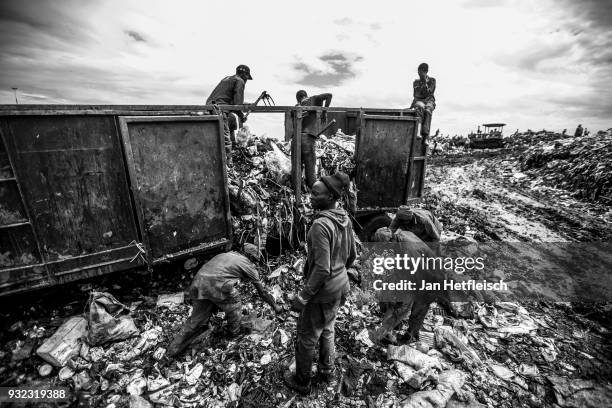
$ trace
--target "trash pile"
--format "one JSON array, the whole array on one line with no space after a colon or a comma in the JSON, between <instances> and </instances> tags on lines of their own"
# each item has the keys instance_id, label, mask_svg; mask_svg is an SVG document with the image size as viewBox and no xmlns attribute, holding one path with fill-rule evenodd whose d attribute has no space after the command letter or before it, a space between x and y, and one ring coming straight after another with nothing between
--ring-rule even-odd
<instances>
[{"instance_id":1,"label":"trash pile","mask_svg":"<svg viewBox=\"0 0 612 408\"><path fill-rule=\"evenodd\" d=\"M570 138L570 135L550 131L542 130L543 131L536 132L530 131L517 133L504 137L503 140L506 147L521 149L524 149L537 144L540 143L552 142L558 140Z\"/></svg>"},{"instance_id":2,"label":"trash pile","mask_svg":"<svg viewBox=\"0 0 612 408\"><path fill-rule=\"evenodd\" d=\"M19 361L29 360L33 370L12 378L11 385L43 387L63 386L69 389L75 400L89 406L114 407L195 406L294 407L473 407L550 406L555 403L562 407L581 406L611 406L612 390L607 381L612 375L612 366L605 338L609 337L608 329L581 316L568 305L520 305L509 302L490 304L472 302L453 305L458 312L457 318L447 316L434 304L427 315L418 342L407 345L381 344L372 340L371 335L379 327L382 314L373 294L354 285L346 302L340 309L336 325L338 385L334 389L315 381L309 397L300 397L283 385L282 376L285 369L294 366L294 340L297 314L289 311L289 303L301 285L303 260L297 252L280 256L269 261L269 269L260 271L263 281L285 311L277 315L246 285L240 285L245 333L232 341L223 337L223 312L212 316L209 328L193 340L187 351L174 360L166 362L163 357L168 344L192 310L182 292L165 292L152 296L139 296L137 300L124 304L109 293L92 291L84 313L64 319L57 329L45 329L41 323L31 322L22 331L21 339L5 344L0 357L12 370L18 368ZM398 330L403 333L408 327L403 323ZM3 369L0 378L5 378L9 371Z\"/></svg>"},{"instance_id":3,"label":"trash pile","mask_svg":"<svg viewBox=\"0 0 612 408\"><path fill-rule=\"evenodd\" d=\"M521 170L545 184L571 191L578 198L594 201L601 199L612 201L612 152L612 135L605 133L576 138L570 138L549 143L541 142L525 151L521 159Z\"/></svg>"},{"instance_id":4,"label":"trash pile","mask_svg":"<svg viewBox=\"0 0 612 408\"><path fill-rule=\"evenodd\" d=\"M300 214L296 214L296 204L291 182L290 143L276 143L273 139L264 139L251 135L246 126L238 132L237 139L239 143L233 152L232 163L228 168L229 191L234 234L236 247L240 248L245 243L254 244L260 254L267 249L277 255L284 249L299 247L299 241L305 239L295 227L300 218Z\"/></svg>"},{"instance_id":5,"label":"trash pile","mask_svg":"<svg viewBox=\"0 0 612 408\"><path fill-rule=\"evenodd\" d=\"M353 178L355 167L354 157L355 149L355 143L356 139L355 135L346 135L339 131L330 138L326 138L323 134L317 144L316 154L320 161L321 174L330 175L338 171L343 172Z\"/></svg>"},{"instance_id":6,"label":"trash pile","mask_svg":"<svg viewBox=\"0 0 612 408\"><path fill-rule=\"evenodd\" d=\"M234 149L232 162L228 167L229 190L236 248L246 243L254 245L259 253L277 255L288 249L299 249L305 240L305 232L312 210L309 206L308 195L304 187L303 208L297 209L291 178L290 142L281 142L269 138L263 139L251 134L248 127L243 127L237 134L238 146ZM318 175L328 175L340 170L352 176L355 166L353 156L355 148L355 137L338 132L333 137L327 138L323 135L317 142L316 147L319 160ZM349 190L355 195L356 190L353 182Z\"/></svg>"}]
</instances>

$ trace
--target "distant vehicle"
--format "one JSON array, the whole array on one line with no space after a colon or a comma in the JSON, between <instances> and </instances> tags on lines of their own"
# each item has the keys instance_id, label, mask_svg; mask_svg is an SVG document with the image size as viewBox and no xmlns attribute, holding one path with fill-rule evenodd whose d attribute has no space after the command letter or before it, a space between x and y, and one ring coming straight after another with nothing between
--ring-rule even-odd
<instances>
[{"instance_id":1,"label":"distant vehicle","mask_svg":"<svg viewBox=\"0 0 612 408\"><path fill-rule=\"evenodd\" d=\"M483 124L484 132L481 132L479 127L476 133L473 132L468 135L469 141L469 147L477 149L498 148L503 147L503 134L502 136L503 127L507 124L499 123L493 123L489 124Z\"/></svg>"}]
</instances>

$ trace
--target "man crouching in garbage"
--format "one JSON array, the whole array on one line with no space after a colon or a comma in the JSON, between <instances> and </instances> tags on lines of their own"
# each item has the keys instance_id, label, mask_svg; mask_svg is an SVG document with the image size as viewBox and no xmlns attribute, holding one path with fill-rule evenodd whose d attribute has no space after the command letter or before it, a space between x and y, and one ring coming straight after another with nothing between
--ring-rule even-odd
<instances>
[{"instance_id":1,"label":"man crouching in garbage","mask_svg":"<svg viewBox=\"0 0 612 408\"><path fill-rule=\"evenodd\" d=\"M287 386L302 394L307 394L310 390L312 365L316 347L319 342L318 377L324 382L332 383L335 379L334 371L335 353L335 323L338 310L349 289L347 270L356 259L356 249L351 222L345 210L337 207L337 202L349 184L349 177L343 173L337 173L332 176L324 176L313 185L311 199L312 208L319 211L307 235L307 260L305 268L305 287L294 297L292 309L300 313L297 324L296 355L296 370L295 374L288 370L283 377Z\"/></svg>"},{"instance_id":2,"label":"man crouching in garbage","mask_svg":"<svg viewBox=\"0 0 612 408\"><path fill-rule=\"evenodd\" d=\"M223 310L227 322L225 330L229 338L235 337L240 334L242 311L242 305L237 287L240 281L250 281L255 287L260 297L278 313L282 311L281 307L276 304L272 296L264 288L255 265L245 256L233 251L217 255L201 267L195 276L189 290L190 296L193 303L193 311L181 329L168 348L166 357L171 358L176 356L184 350L196 336L202 333L206 328L211 315L219 309Z\"/></svg>"},{"instance_id":3,"label":"man crouching in garbage","mask_svg":"<svg viewBox=\"0 0 612 408\"><path fill-rule=\"evenodd\" d=\"M381 228L375 233L374 242L397 242L401 248L401 252L415 258L422 257L432 258L438 256L440 251L439 244L442 226L435 216L428 210L413 208L404 205L399 207L389 227ZM407 343L419 340L419 334L431 303L437 300L443 308L450 310L448 292L443 290L419 291L404 296L410 297L400 302L381 302L381 309L384 314L380 329L375 333L377 342L386 341L392 343ZM445 271L440 268L427 269L421 267L415 274L417 285L421 285L420 281L425 281L429 283L442 282L445 276ZM399 326L406 317L408 317L408 330L404 336L397 338L393 335L392 331Z\"/></svg>"}]
</instances>

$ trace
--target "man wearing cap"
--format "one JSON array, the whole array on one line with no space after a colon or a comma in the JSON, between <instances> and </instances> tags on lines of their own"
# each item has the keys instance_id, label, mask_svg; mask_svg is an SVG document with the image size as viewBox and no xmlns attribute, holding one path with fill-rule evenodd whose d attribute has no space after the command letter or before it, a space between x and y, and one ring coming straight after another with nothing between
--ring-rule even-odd
<instances>
[{"instance_id":1,"label":"man wearing cap","mask_svg":"<svg viewBox=\"0 0 612 408\"><path fill-rule=\"evenodd\" d=\"M245 256L234 251L220 254L214 257L200 268L190 285L189 292L193 305L193 310L178 334L168 348L166 356L171 358L182 352L194 338L205 330L211 315L218 309L224 311L227 323L225 331L230 338L239 335L242 312L242 306L238 289L238 285L240 281L252 282L260 297L278 313L282 310L275 302L273 298L264 288L255 265Z\"/></svg>"},{"instance_id":2,"label":"man wearing cap","mask_svg":"<svg viewBox=\"0 0 612 408\"><path fill-rule=\"evenodd\" d=\"M418 67L418 71L419 79L416 79L413 83L413 96L414 98L411 107L416 110L421 126L421 135L425 140L429 135L432 113L436 106L434 94L436 87L436 82L435 78L428 76L428 63L421 63Z\"/></svg>"},{"instance_id":3,"label":"man wearing cap","mask_svg":"<svg viewBox=\"0 0 612 408\"><path fill-rule=\"evenodd\" d=\"M316 121L316 111L310 111L303 116L302 123L301 152L301 160L304 166L305 177L307 186L311 189L316 180L316 163L315 142L318 135L318 127ZM332 99L332 93L325 93L308 97L306 90L299 90L296 94L297 106L322 106L329 107ZM321 121L326 122L326 111L321 116Z\"/></svg>"},{"instance_id":4,"label":"man wearing cap","mask_svg":"<svg viewBox=\"0 0 612 408\"><path fill-rule=\"evenodd\" d=\"M337 173L332 176L324 176L313 185L311 199L312 207L319 211L308 233L307 240L308 253L305 268L305 286L293 299L292 309L300 313L297 324L297 336L295 348L296 366L295 374L288 370L283 377L289 387L303 394L307 394L310 390L312 362L317 344L319 344L318 377L324 382L330 383L334 381L335 344L334 346L336 316L342 300L348 291L348 284L347 268L351 266L356 257L356 250L351 221L344 209L337 208L337 202L349 183L349 177L343 173Z\"/></svg>"},{"instance_id":5,"label":"man wearing cap","mask_svg":"<svg viewBox=\"0 0 612 408\"><path fill-rule=\"evenodd\" d=\"M245 65L239 65L236 69L236 74L223 78L210 95L205 103L208 105L240 105L244 104L244 91L246 82L253 79L250 72L250 68ZM224 132L226 148L227 153L231 152L231 146L235 141L235 131L246 121L246 117L242 111L238 111L226 112L222 112L224 127Z\"/></svg>"}]
</instances>

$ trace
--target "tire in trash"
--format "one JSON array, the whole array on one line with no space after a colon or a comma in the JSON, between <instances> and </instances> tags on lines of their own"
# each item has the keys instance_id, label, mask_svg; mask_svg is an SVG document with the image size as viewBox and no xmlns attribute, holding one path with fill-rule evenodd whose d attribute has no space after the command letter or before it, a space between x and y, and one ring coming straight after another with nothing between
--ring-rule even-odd
<instances>
[{"instance_id":1,"label":"tire in trash","mask_svg":"<svg viewBox=\"0 0 612 408\"><path fill-rule=\"evenodd\" d=\"M363 227L362 231L359 233L359 237L362 242L370 242L373 238L374 234L379 228L388 227L391 222L391 218L386 214L378 214L367 221Z\"/></svg>"}]
</instances>

